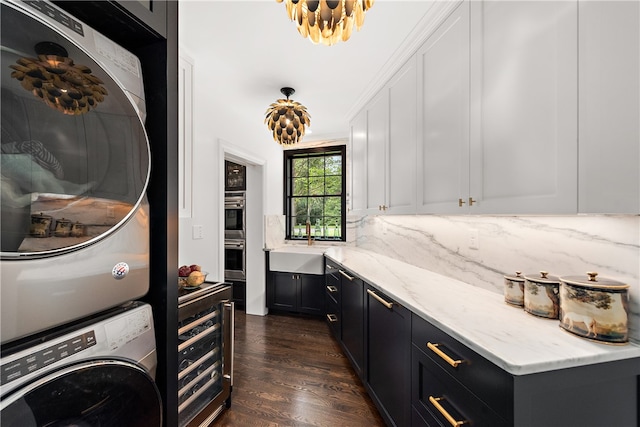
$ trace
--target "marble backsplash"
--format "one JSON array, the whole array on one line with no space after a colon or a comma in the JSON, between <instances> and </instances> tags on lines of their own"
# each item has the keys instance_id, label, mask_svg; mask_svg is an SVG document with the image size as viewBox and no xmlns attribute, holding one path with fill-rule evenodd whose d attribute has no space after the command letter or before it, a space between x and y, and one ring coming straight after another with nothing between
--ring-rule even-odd
<instances>
[{"instance_id":1,"label":"marble backsplash","mask_svg":"<svg viewBox=\"0 0 640 427\"><path fill-rule=\"evenodd\" d=\"M347 222L347 245L360 247L464 282L497 293L503 293L503 274L513 275L517 270L529 275L544 270L555 276L584 275L588 271L597 271L599 276L630 284L630 307L629 330L632 341L640 341L640 216L629 215L615 216L470 216L406 215L357 216L350 215ZM284 216L267 216L265 242L276 247L284 244ZM477 250L470 247L472 238L476 239Z\"/></svg>"}]
</instances>

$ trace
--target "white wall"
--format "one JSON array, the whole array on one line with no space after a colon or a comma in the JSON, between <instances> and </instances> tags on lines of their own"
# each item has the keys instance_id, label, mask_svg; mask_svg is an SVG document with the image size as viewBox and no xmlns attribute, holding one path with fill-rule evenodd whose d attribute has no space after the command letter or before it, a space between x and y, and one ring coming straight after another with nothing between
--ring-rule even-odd
<instances>
[{"instance_id":1,"label":"white wall","mask_svg":"<svg viewBox=\"0 0 640 427\"><path fill-rule=\"evenodd\" d=\"M222 144L229 150L238 153L239 160L245 152L254 160L259 159L263 164L264 186L269 189L282 188L282 148L272 140L260 117L254 118L243 115L234 109L216 110L208 101L209 97L216 97L216 87L222 83L207 78L207 69L217 66L217 58L205 57L193 57L193 105L192 109L193 143L191 165L192 182L191 197L191 217L180 218L179 242L179 264L201 264L205 270L210 272L209 280L223 280L224 270L219 261L220 243L224 237L220 232L221 219L220 215L224 191L223 173L224 159L220 156ZM272 191L264 198L263 213L276 214L282 213L282 191ZM192 229L194 225L202 226L202 239L192 239Z\"/></svg>"}]
</instances>

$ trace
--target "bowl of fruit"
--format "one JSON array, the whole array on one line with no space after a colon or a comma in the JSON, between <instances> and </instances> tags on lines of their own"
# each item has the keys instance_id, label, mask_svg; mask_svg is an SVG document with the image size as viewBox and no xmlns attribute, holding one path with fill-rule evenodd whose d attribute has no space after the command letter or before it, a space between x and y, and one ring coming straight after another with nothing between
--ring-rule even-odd
<instances>
[{"instance_id":1,"label":"bowl of fruit","mask_svg":"<svg viewBox=\"0 0 640 427\"><path fill-rule=\"evenodd\" d=\"M202 271L201 266L195 264L189 266L185 265L181 266L178 271L178 285L179 289L197 289L203 284L206 279L208 273Z\"/></svg>"}]
</instances>

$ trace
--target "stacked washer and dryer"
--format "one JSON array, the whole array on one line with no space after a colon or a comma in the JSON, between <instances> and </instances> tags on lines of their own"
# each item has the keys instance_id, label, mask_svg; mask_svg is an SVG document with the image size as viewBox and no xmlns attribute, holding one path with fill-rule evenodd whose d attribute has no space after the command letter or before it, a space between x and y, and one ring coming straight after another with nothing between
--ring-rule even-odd
<instances>
[{"instance_id":1,"label":"stacked washer and dryer","mask_svg":"<svg viewBox=\"0 0 640 427\"><path fill-rule=\"evenodd\" d=\"M162 404L154 379L157 361L153 318L150 305L137 301L149 290L149 209L146 193L150 170L150 150L144 127L145 107L140 61L132 54L47 1L1 0L1 147L0 156L1 224L0 299L1 306L0 417L1 426L161 426Z\"/></svg>"}]
</instances>

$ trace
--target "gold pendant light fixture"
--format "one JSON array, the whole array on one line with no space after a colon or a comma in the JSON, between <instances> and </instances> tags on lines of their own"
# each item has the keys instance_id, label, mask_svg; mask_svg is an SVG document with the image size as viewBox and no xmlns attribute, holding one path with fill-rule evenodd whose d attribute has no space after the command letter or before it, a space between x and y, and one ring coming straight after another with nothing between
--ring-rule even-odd
<instances>
[{"instance_id":1,"label":"gold pendant light fixture","mask_svg":"<svg viewBox=\"0 0 640 427\"><path fill-rule=\"evenodd\" d=\"M285 87L280 90L286 97L286 99L279 99L268 107L264 121L273 133L273 137L275 141L282 145L290 145L298 143L305 134L305 128L310 125L310 117L305 106L288 98L295 92L294 88Z\"/></svg>"},{"instance_id":2,"label":"gold pendant light fixture","mask_svg":"<svg viewBox=\"0 0 640 427\"><path fill-rule=\"evenodd\" d=\"M297 23L298 30L303 37L308 38L315 44L322 43L326 45L332 45L340 41L346 41L350 38L354 25L358 31L363 26L366 11L373 6L374 0L275 0L279 3L285 2L289 18Z\"/></svg>"},{"instance_id":3,"label":"gold pendant light fixture","mask_svg":"<svg viewBox=\"0 0 640 427\"><path fill-rule=\"evenodd\" d=\"M100 103L108 93L101 79L92 74L91 69L83 65L75 64L63 47L53 42L40 42L34 47L39 58L20 57L15 64L9 66L13 69L11 77L20 81L21 86L43 101L50 107L68 115L78 115L86 113Z\"/></svg>"}]
</instances>

